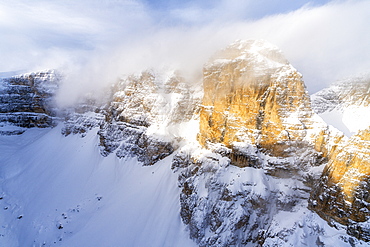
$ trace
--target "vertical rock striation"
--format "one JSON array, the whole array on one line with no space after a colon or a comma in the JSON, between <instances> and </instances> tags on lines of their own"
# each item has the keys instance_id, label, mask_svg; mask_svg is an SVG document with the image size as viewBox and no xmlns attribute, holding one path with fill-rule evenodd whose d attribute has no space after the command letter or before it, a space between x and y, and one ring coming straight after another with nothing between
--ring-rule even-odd
<instances>
[{"instance_id":1,"label":"vertical rock striation","mask_svg":"<svg viewBox=\"0 0 370 247\"><path fill-rule=\"evenodd\" d=\"M370 175L370 127L351 137L349 141L340 145L331 155L330 160L323 172L319 186L316 186L311 195L310 203L310 207L318 213L322 217L330 222L335 221L348 226L347 231L358 238L368 241L370 241Z\"/></svg>"},{"instance_id":2,"label":"vertical rock striation","mask_svg":"<svg viewBox=\"0 0 370 247\"><path fill-rule=\"evenodd\" d=\"M310 199L309 207L319 214L323 218L332 223L337 222L346 226L348 233L366 241L370 241L370 225L369 223L370 211L369 183L370 171L370 81L369 76L361 76L338 82L332 85L328 88L322 90L312 96L314 110L334 125L337 125L352 136L348 141L346 138L339 142L336 148L329 153L329 161L324 170L319 183L313 190Z\"/></svg>"},{"instance_id":3,"label":"vertical rock striation","mask_svg":"<svg viewBox=\"0 0 370 247\"><path fill-rule=\"evenodd\" d=\"M236 142L248 142L275 156L286 156L290 145L301 145L308 142L319 151L326 151L327 147L322 145L330 135L330 131L326 131L327 126L315 116L311 108L309 96L305 88L301 75L284 57L279 49L263 41L239 41L234 43L221 52L204 67L204 95L200 115L200 132L197 139L205 147L209 143L221 143L229 147Z\"/></svg>"}]
</instances>

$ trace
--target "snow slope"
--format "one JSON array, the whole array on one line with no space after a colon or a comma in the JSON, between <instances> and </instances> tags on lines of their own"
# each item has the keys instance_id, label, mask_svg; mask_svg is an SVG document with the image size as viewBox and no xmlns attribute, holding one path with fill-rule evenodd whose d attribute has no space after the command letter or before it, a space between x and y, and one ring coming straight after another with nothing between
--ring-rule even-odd
<instances>
[{"instance_id":1,"label":"snow slope","mask_svg":"<svg viewBox=\"0 0 370 247\"><path fill-rule=\"evenodd\" d=\"M312 104L313 109L327 123L342 131L345 135L349 137L361 130L366 129L370 124L370 75L364 75L355 77L339 81L324 89L316 93L311 96Z\"/></svg>"},{"instance_id":2,"label":"snow slope","mask_svg":"<svg viewBox=\"0 0 370 247\"><path fill-rule=\"evenodd\" d=\"M344 133L348 137L350 137L357 132L366 128L370 125L370 107L352 105L347 107L343 109L333 109L333 110L321 113L319 115L326 123L333 126Z\"/></svg>"},{"instance_id":3,"label":"snow slope","mask_svg":"<svg viewBox=\"0 0 370 247\"><path fill-rule=\"evenodd\" d=\"M170 169L172 155L150 167L144 167L135 159L118 159L114 154L103 158L98 151L98 138L96 129L89 131L83 139L79 135L61 136L61 125L53 129L31 129L18 136L0 136L0 177L1 181L0 202L0 246L164 246L194 246L180 218L179 191L177 184L177 175Z\"/></svg>"}]
</instances>

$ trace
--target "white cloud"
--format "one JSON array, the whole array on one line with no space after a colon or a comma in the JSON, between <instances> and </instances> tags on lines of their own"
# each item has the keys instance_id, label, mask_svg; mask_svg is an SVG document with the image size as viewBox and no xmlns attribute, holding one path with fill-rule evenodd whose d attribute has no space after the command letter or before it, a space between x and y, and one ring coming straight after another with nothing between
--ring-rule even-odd
<instances>
[{"instance_id":1,"label":"white cloud","mask_svg":"<svg viewBox=\"0 0 370 247\"><path fill-rule=\"evenodd\" d=\"M61 68L70 75L62 88L61 95L69 95L68 99L77 98L80 91L85 91L89 88L99 91L100 87L112 82L120 74L132 72L150 67L160 67L166 65L184 69L191 74L201 73L203 63L216 51L236 39L265 39L279 46L290 61L304 76L309 91L313 92L338 79L370 70L370 40L368 20L370 1L334 1L323 6L318 2L305 5L305 1L281 1L279 6L273 0L253 1L227 0L215 1L187 1L179 7L175 5L154 9L143 2L118 0L46 1L40 0L15 2L0 0L0 55L0 71L24 69ZM75 97L70 96L73 90Z\"/></svg>"}]
</instances>

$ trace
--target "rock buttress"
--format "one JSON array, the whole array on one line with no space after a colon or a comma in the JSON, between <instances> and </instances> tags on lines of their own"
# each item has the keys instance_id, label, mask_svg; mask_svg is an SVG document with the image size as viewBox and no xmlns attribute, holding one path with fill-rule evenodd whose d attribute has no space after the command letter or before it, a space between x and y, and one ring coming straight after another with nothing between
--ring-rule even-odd
<instances>
[{"instance_id":1,"label":"rock buttress","mask_svg":"<svg viewBox=\"0 0 370 247\"><path fill-rule=\"evenodd\" d=\"M348 142L341 145L332 153L329 162L323 172L319 185L313 190L310 201L310 208L317 212L319 215L330 222L333 220L342 224L348 226L347 231L358 238L366 241L370 241L370 225L368 222L370 215L370 126L368 129L361 131L356 135L350 138Z\"/></svg>"},{"instance_id":2,"label":"rock buttress","mask_svg":"<svg viewBox=\"0 0 370 247\"><path fill-rule=\"evenodd\" d=\"M241 41L233 44L224 50L204 67L204 95L200 115L200 131L198 138L201 145L206 146L208 142L215 143L221 143L231 147L233 142L248 142L266 150L270 153L277 156L283 156L291 141L303 141L307 134L308 129L312 129L313 122L311 118L313 114L310 104L310 100L300 73L290 65L277 48L263 41Z\"/></svg>"}]
</instances>

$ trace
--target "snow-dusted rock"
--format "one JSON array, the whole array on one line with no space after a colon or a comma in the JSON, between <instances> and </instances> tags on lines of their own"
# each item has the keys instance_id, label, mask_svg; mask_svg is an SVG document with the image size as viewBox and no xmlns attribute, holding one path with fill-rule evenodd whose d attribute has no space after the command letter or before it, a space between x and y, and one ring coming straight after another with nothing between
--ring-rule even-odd
<instances>
[{"instance_id":1,"label":"snow-dusted rock","mask_svg":"<svg viewBox=\"0 0 370 247\"><path fill-rule=\"evenodd\" d=\"M180 141L187 136L187 129L182 130L181 125L192 120L197 110L200 98L199 88L193 87L182 78L178 72L166 70L162 71L145 71L141 73L123 77L111 87L107 101L98 106L94 100L86 100L73 110L68 112L63 130L65 135L78 133L82 135L93 128L99 128L98 134L100 142L100 152L104 157L114 152L118 158L135 157L145 165L151 165L169 155L174 151Z\"/></svg>"},{"instance_id":2,"label":"snow-dusted rock","mask_svg":"<svg viewBox=\"0 0 370 247\"><path fill-rule=\"evenodd\" d=\"M230 151L225 148L219 147L213 151L203 149L203 150L182 149L174 158L172 168L179 173L179 185L181 189L180 199L181 209L180 214L183 221L187 225L192 239L200 246L324 246L350 246L345 231L331 228L326 222L317 215L306 208L311 189L316 186L316 182L321 173L322 167L314 167L319 164L325 164L316 153L305 152L288 158L278 158L260 153L256 155L259 159L259 167L235 167L227 156ZM350 238L353 243L363 244L361 242ZM250 147L245 147L245 152L252 151Z\"/></svg>"},{"instance_id":3,"label":"snow-dusted rock","mask_svg":"<svg viewBox=\"0 0 370 247\"><path fill-rule=\"evenodd\" d=\"M251 41L237 41L215 56L204 68L204 95L200 115L200 132L198 138L200 143L205 147L210 143L222 143L229 147L233 146L233 142L246 142L257 146L267 152L276 156L286 156L286 150L292 145L313 146L325 155L331 147L321 147L323 137L327 143L327 136L333 133L327 130L327 125L315 115L311 108L310 98L305 88L301 75L284 57L278 48L264 41Z\"/></svg>"},{"instance_id":4,"label":"snow-dusted rock","mask_svg":"<svg viewBox=\"0 0 370 247\"><path fill-rule=\"evenodd\" d=\"M55 125L54 117L56 116L55 107L53 103L53 97L57 89L60 76L52 70L33 73L31 73L0 79L0 133L6 134L21 133L25 130L21 128L39 127L40 128L51 127ZM19 132L8 131L10 130L9 124L14 129L18 129Z\"/></svg>"},{"instance_id":5,"label":"snow-dusted rock","mask_svg":"<svg viewBox=\"0 0 370 247\"><path fill-rule=\"evenodd\" d=\"M349 141L341 144L331 155L329 162L323 172L319 185L314 188L310 201L310 207L317 212L320 216L329 221L335 221L348 226L347 231L358 238L370 241L370 228L368 223L370 216L370 196L369 192L370 184L370 126L368 129L361 131L356 135L352 136Z\"/></svg>"},{"instance_id":6,"label":"snow-dusted rock","mask_svg":"<svg viewBox=\"0 0 370 247\"><path fill-rule=\"evenodd\" d=\"M179 185L182 190L180 197L182 221L188 225L191 238L195 240L199 246L292 246L299 245L316 246L330 245L332 240L325 234L329 227L323 220L308 211L307 206L311 189L316 186L322 169L334 150L346 140L341 132L327 125L312 111L309 96L299 73L290 65L277 48L262 41L238 41L219 53L204 67L204 93L200 114L200 129L198 140L205 149L198 150L186 149L174 157L173 169L180 172ZM290 228L281 226L282 216L291 217ZM342 232L334 242L344 244L346 234Z\"/></svg>"},{"instance_id":7,"label":"snow-dusted rock","mask_svg":"<svg viewBox=\"0 0 370 247\"><path fill-rule=\"evenodd\" d=\"M327 123L332 125L342 131L348 136L350 136L356 133L360 130L366 129L370 124L370 75L362 75L364 76L355 77L336 82L331 86L320 91L311 96L312 100L312 106L315 112L319 114Z\"/></svg>"}]
</instances>

